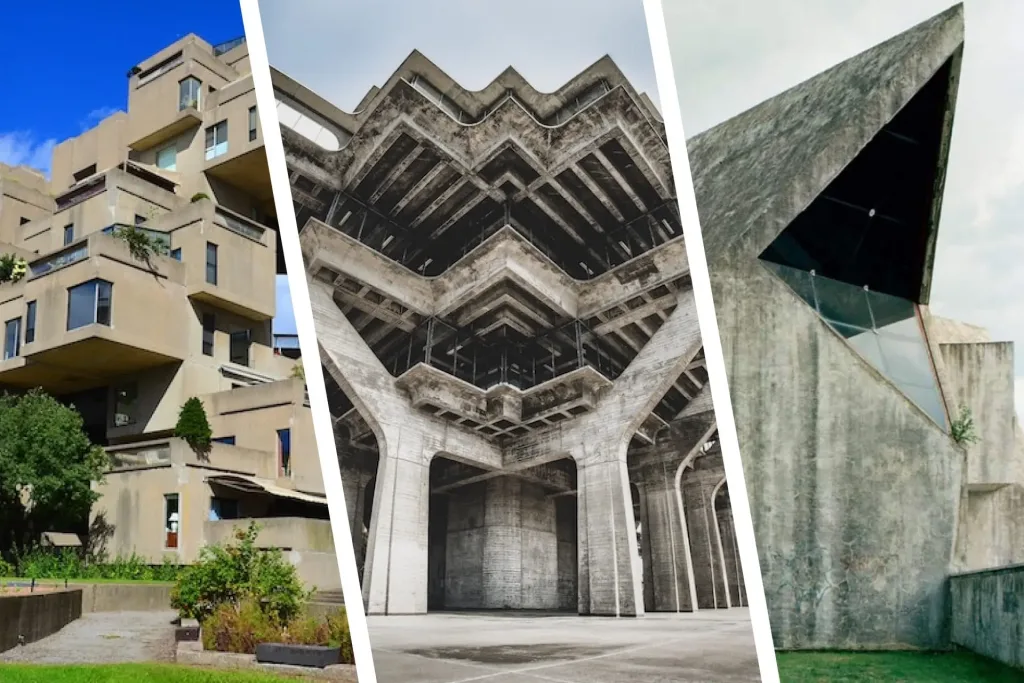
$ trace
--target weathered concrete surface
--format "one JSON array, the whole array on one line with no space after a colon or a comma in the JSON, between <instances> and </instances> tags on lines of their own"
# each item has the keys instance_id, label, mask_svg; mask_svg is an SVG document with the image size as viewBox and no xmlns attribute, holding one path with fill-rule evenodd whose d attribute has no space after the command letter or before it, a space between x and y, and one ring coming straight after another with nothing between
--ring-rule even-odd
<instances>
[{"instance_id":1,"label":"weathered concrete surface","mask_svg":"<svg viewBox=\"0 0 1024 683\"><path fill-rule=\"evenodd\" d=\"M741 683L761 680L747 609L705 611L689 614L658 614L635 620L501 614L437 614L395 617L370 616L368 622L379 683L438 683L480 678L498 683L537 683L555 680L565 683L610 683L637 681Z\"/></svg>"},{"instance_id":2,"label":"weathered concrete surface","mask_svg":"<svg viewBox=\"0 0 1024 683\"><path fill-rule=\"evenodd\" d=\"M19 593L0 596L0 653L24 643L33 643L55 633L82 616L82 594L80 590L70 589L33 593Z\"/></svg>"},{"instance_id":3,"label":"weathered concrete surface","mask_svg":"<svg viewBox=\"0 0 1024 683\"><path fill-rule=\"evenodd\" d=\"M712 283L763 578L777 648L940 648L946 645L946 579L953 542L965 455L942 430L829 328L816 313L753 258L745 267L714 273Z\"/></svg>"},{"instance_id":4,"label":"weathered concrete surface","mask_svg":"<svg viewBox=\"0 0 1024 683\"><path fill-rule=\"evenodd\" d=\"M254 655L203 650L200 642L182 642L177 645L175 661L179 664L216 670L255 671L282 677L282 680L306 680L313 679L335 681L347 683L354 683L358 680L354 665L342 664L330 665L323 668L313 668L300 666L268 664L257 662Z\"/></svg>"},{"instance_id":5,"label":"weathered concrete surface","mask_svg":"<svg viewBox=\"0 0 1024 683\"><path fill-rule=\"evenodd\" d=\"M173 619L177 615L172 611L156 612L110 612L86 614L55 634L29 645L10 650L0 656L0 661L52 664L93 664L173 660L175 647Z\"/></svg>"},{"instance_id":6,"label":"weathered concrete surface","mask_svg":"<svg viewBox=\"0 0 1024 683\"><path fill-rule=\"evenodd\" d=\"M995 569L956 575L950 578L952 626L951 639L953 643L1013 666L1024 668L1024 573L1024 564Z\"/></svg>"},{"instance_id":7,"label":"weathered concrete surface","mask_svg":"<svg viewBox=\"0 0 1024 683\"><path fill-rule=\"evenodd\" d=\"M971 571L1024 563L1024 487L1017 485L1006 485L993 488L974 487L966 490L961 504L954 567L961 571Z\"/></svg>"},{"instance_id":8,"label":"weathered concrete surface","mask_svg":"<svg viewBox=\"0 0 1024 683\"><path fill-rule=\"evenodd\" d=\"M69 587L82 590L82 613L105 612L162 612L170 609L170 595L174 584L166 583L157 584L129 583L122 584L110 583L69 583Z\"/></svg>"}]
</instances>

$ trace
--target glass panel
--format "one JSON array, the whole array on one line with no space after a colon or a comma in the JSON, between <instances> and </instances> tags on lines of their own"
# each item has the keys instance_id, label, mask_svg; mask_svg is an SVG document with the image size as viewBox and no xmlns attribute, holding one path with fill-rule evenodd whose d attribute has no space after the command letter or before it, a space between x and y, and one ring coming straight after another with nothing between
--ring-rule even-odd
<instances>
[{"instance_id":1,"label":"glass panel","mask_svg":"<svg viewBox=\"0 0 1024 683\"><path fill-rule=\"evenodd\" d=\"M939 393L934 385L926 386L920 386L908 384L903 384L901 387L908 397L941 426L946 427L946 413Z\"/></svg>"},{"instance_id":2,"label":"glass panel","mask_svg":"<svg viewBox=\"0 0 1024 683\"><path fill-rule=\"evenodd\" d=\"M206 258L206 279L207 283L215 285L217 284L217 245L211 243L207 243Z\"/></svg>"},{"instance_id":3,"label":"glass panel","mask_svg":"<svg viewBox=\"0 0 1024 683\"><path fill-rule=\"evenodd\" d=\"M230 362L240 365L248 366L250 361L249 355L250 347L250 332L246 330L231 333L230 338L230 354L229 358Z\"/></svg>"},{"instance_id":4,"label":"glass panel","mask_svg":"<svg viewBox=\"0 0 1024 683\"><path fill-rule=\"evenodd\" d=\"M875 327L880 329L904 320L913 320L915 328L917 324L915 308L913 302L893 296L869 290L867 297L873 317ZM916 329L909 334L915 338L920 336L920 329Z\"/></svg>"},{"instance_id":5,"label":"glass panel","mask_svg":"<svg viewBox=\"0 0 1024 683\"><path fill-rule=\"evenodd\" d=\"M762 263L767 269L771 271L784 282L801 298L813 308L817 306L814 294L814 290L809 273L777 264L769 261L762 261Z\"/></svg>"},{"instance_id":6,"label":"glass panel","mask_svg":"<svg viewBox=\"0 0 1024 683\"><path fill-rule=\"evenodd\" d=\"M96 319L97 324L111 325L111 307L112 287L111 283L100 280L97 284Z\"/></svg>"},{"instance_id":7,"label":"glass panel","mask_svg":"<svg viewBox=\"0 0 1024 683\"><path fill-rule=\"evenodd\" d=\"M132 383L115 389L114 427L121 427L135 423L135 408L138 395L138 388L136 384Z\"/></svg>"},{"instance_id":8,"label":"glass panel","mask_svg":"<svg viewBox=\"0 0 1024 683\"><path fill-rule=\"evenodd\" d=\"M68 319L67 330L73 330L95 322L97 281L91 281L69 289Z\"/></svg>"},{"instance_id":9,"label":"glass panel","mask_svg":"<svg viewBox=\"0 0 1024 683\"><path fill-rule=\"evenodd\" d=\"M211 313L206 313L203 315L202 346L202 351L204 355L210 356L214 356L214 343L215 321L215 315Z\"/></svg>"},{"instance_id":10,"label":"glass panel","mask_svg":"<svg viewBox=\"0 0 1024 683\"><path fill-rule=\"evenodd\" d=\"M177 494L170 494L165 496L165 548L174 549L178 547L178 539L180 518L179 517L179 499Z\"/></svg>"},{"instance_id":11,"label":"glass panel","mask_svg":"<svg viewBox=\"0 0 1024 683\"><path fill-rule=\"evenodd\" d=\"M17 357L19 353L20 337L20 328L21 318L6 321L5 328L4 351L4 360Z\"/></svg>"},{"instance_id":12,"label":"glass panel","mask_svg":"<svg viewBox=\"0 0 1024 683\"><path fill-rule=\"evenodd\" d=\"M866 329L872 328L872 320L866 292L863 288L816 275L813 279L818 305L819 313L828 320Z\"/></svg>"},{"instance_id":13,"label":"glass panel","mask_svg":"<svg viewBox=\"0 0 1024 683\"><path fill-rule=\"evenodd\" d=\"M70 244L74 238L74 225L67 225L64 229L63 243L65 246Z\"/></svg>"},{"instance_id":14,"label":"glass panel","mask_svg":"<svg viewBox=\"0 0 1024 683\"><path fill-rule=\"evenodd\" d=\"M36 301L32 301L27 303L26 323L25 344L34 342L35 332L36 310Z\"/></svg>"},{"instance_id":15,"label":"glass panel","mask_svg":"<svg viewBox=\"0 0 1024 683\"><path fill-rule=\"evenodd\" d=\"M172 171L176 171L176 149L174 146L170 146L158 151L156 158L156 166L164 170Z\"/></svg>"},{"instance_id":16,"label":"glass panel","mask_svg":"<svg viewBox=\"0 0 1024 683\"><path fill-rule=\"evenodd\" d=\"M201 82L192 76L183 80L179 84L179 111L189 108L200 109Z\"/></svg>"},{"instance_id":17,"label":"glass panel","mask_svg":"<svg viewBox=\"0 0 1024 683\"><path fill-rule=\"evenodd\" d=\"M875 332L837 323L828 323L852 346L881 372L885 373L885 368L882 351Z\"/></svg>"}]
</instances>

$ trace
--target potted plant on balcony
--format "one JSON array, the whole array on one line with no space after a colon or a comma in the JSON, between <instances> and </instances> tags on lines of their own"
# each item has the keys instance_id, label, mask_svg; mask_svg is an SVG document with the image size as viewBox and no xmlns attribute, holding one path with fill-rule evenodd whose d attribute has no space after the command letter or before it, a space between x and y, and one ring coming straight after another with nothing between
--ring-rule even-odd
<instances>
[{"instance_id":1,"label":"potted plant on balcony","mask_svg":"<svg viewBox=\"0 0 1024 683\"><path fill-rule=\"evenodd\" d=\"M190 198L190 203L197 203L201 201L210 199L209 195L203 192L197 192Z\"/></svg>"},{"instance_id":2,"label":"potted plant on balcony","mask_svg":"<svg viewBox=\"0 0 1024 683\"><path fill-rule=\"evenodd\" d=\"M0 255L0 283L5 283L9 282L14 283L20 281L27 273L28 268L26 260L14 254L7 253Z\"/></svg>"},{"instance_id":3,"label":"potted plant on balcony","mask_svg":"<svg viewBox=\"0 0 1024 683\"><path fill-rule=\"evenodd\" d=\"M207 458L211 449L212 437L212 431L202 402L196 397L191 397L182 406L175 429L174 435L184 440L200 458Z\"/></svg>"}]
</instances>

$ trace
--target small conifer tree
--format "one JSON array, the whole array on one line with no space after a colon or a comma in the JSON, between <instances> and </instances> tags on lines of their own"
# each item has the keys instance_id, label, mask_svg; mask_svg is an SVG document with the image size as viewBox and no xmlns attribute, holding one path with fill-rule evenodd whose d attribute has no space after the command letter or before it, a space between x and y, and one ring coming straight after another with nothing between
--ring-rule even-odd
<instances>
[{"instance_id":1,"label":"small conifer tree","mask_svg":"<svg viewBox=\"0 0 1024 683\"><path fill-rule=\"evenodd\" d=\"M175 429L174 436L184 439L199 456L208 454L211 446L212 432L203 404L197 397L191 397L182 406Z\"/></svg>"}]
</instances>

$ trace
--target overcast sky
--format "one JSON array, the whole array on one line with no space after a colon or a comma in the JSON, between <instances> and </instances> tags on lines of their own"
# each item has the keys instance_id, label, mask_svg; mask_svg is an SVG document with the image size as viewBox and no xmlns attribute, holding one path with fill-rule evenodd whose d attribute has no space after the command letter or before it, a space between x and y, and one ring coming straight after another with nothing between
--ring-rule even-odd
<instances>
[{"instance_id":1,"label":"overcast sky","mask_svg":"<svg viewBox=\"0 0 1024 683\"><path fill-rule=\"evenodd\" d=\"M996 341L1016 341L1016 389L1018 414L1024 409L1024 267L1024 51L1024 3L1015 0L965 0L965 45L930 306L934 313L987 327ZM783 0L717 0L713 2L665 0L666 21L686 136L692 136L833 65L952 6L949 0Z\"/></svg>"},{"instance_id":2,"label":"overcast sky","mask_svg":"<svg viewBox=\"0 0 1024 683\"><path fill-rule=\"evenodd\" d=\"M421 52L467 89L482 89L511 64L540 91L553 91L606 53L612 57L637 89L654 97L656 86L642 0L516 0L508 2L481 2L477 0L303 0L259 0L270 63L346 111L351 111L372 85L382 85L414 48Z\"/></svg>"}]
</instances>

